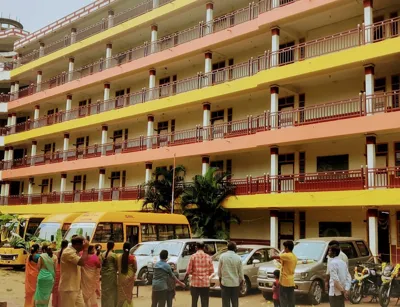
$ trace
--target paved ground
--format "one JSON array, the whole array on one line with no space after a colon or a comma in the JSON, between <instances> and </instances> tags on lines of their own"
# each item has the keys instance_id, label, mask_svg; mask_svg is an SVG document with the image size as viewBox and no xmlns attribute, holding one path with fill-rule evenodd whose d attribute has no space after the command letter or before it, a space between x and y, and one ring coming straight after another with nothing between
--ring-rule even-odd
<instances>
[{"instance_id":1,"label":"paved ground","mask_svg":"<svg viewBox=\"0 0 400 307\"><path fill-rule=\"evenodd\" d=\"M14 271L10 269L2 268L0 271L0 302L6 302L8 303L7 307L23 307L24 303L24 272ZM258 306L273 306L271 302L267 302L258 291L254 291L248 296L240 299L240 306L249 306L253 307ZM150 303L151 291L151 287L140 287L139 298L134 298L134 303L135 307L148 307L152 304ZM186 307L190 306L190 296L189 291L178 291L175 303L174 304L175 307ZM221 307L221 298L217 295L213 295L210 300L210 307ZM368 303L364 303L359 305L361 307L366 306L373 307L377 307L380 305ZM306 302L299 300L297 302L299 306L307 306ZM320 305L322 307L327 307L330 305L326 302ZM395 303L394 299L390 305L395 306Z\"/></svg>"}]
</instances>

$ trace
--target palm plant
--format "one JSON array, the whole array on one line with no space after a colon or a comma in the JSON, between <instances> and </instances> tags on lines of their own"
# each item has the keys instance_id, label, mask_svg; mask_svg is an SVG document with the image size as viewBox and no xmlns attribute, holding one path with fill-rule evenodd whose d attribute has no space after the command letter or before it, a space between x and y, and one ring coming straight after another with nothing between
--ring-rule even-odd
<instances>
[{"instance_id":1,"label":"palm plant","mask_svg":"<svg viewBox=\"0 0 400 307\"><path fill-rule=\"evenodd\" d=\"M175 166L175 172L173 168L169 169L163 168L157 168L153 174L152 178L153 179L146 184L146 190L144 200L143 209L147 210L151 209L155 212L171 212L172 194L172 187L174 183L174 202L183 193L184 187L184 177L186 173L185 167L181 165Z\"/></svg>"},{"instance_id":2,"label":"palm plant","mask_svg":"<svg viewBox=\"0 0 400 307\"><path fill-rule=\"evenodd\" d=\"M232 223L240 223L240 219L235 215L232 214L221 205L227 197L235 195L235 186L228 180L229 173L219 171L217 168L209 168L205 175L196 175L193 179L193 183L186 185L185 190L181 198L181 205L183 212L188 219L196 236L210 238L228 239L229 235L229 225Z\"/></svg>"}]
</instances>

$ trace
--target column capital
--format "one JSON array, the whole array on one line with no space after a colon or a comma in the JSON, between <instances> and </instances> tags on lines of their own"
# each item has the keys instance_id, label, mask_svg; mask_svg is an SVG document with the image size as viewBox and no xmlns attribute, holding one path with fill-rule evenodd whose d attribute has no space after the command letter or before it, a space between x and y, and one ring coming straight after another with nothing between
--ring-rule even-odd
<instances>
[{"instance_id":1,"label":"column capital","mask_svg":"<svg viewBox=\"0 0 400 307\"><path fill-rule=\"evenodd\" d=\"M72 100L72 94L68 94L67 96L67 100Z\"/></svg>"},{"instance_id":2,"label":"column capital","mask_svg":"<svg viewBox=\"0 0 400 307\"><path fill-rule=\"evenodd\" d=\"M77 31L77 29L75 28L71 28L71 33L76 33Z\"/></svg>"},{"instance_id":3,"label":"column capital","mask_svg":"<svg viewBox=\"0 0 400 307\"><path fill-rule=\"evenodd\" d=\"M211 103L207 102L204 102L203 105L203 110L205 110L209 111L211 107Z\"/></svg>"},{"instance_id":4,"label":"column capital","mask_svg":"<svg viewBox=\"0 0 400 307\"><path fill-rule=\"evenodd\" d=\"M15 82L13 80L11 83L11 86L15 86Z\"/></svg>"},{"instance_id":5,"label":"column capital","mask_svg":"<svg viewBox=\"0 0 400 307\"><path fill-rule=\"evenodd\" d=\"M208 156L202 156L202 163L204 163L209 164L210 162L210 157Z\"/></svg>"},{"instance_id":6,"label":"column capital","mask_svg":"<svg viewBox=\"0 0 400 307\"><path fill-rule=\"evenodd\" d=\"M106 48L108 48L112 49L112 43L107 43L106 46Z\"/></svg>"},{"instance_id":7,"label":"column capital","mask_svg":"<svg viewBox=\"0 0 400 307\"><path fill-rule=\"evenodd\" d=\"M62 179L66 179L67 178L67 174L66 173L62 173L61 176Z\"/></svg>"},{"instance_id":8,"label":"column capital","mask_svg":"<svg viewBox=\"0 0 400 307\"><path fill-rule=\"evenodd\" d=\"M364 65L365 76L366 75L370 74L374 75L374 71L375 65L371 63L369 64Z\"/></svg>"},{"instance_id":9,"label":"column capital","mask_svg":"<svg viewBox=\"0 0 400 307\"><path fill-rule=\"evenodd\" d=\"M37 75L42 75L42 71L38 70L40 71L37 71Z\"/></svg>"},{"instance_id":10,"label":"column capital","mask_svg":"<svg viewBox=\"0 0 400 307\"><path fill-rule=\"evenodd\" d=\"M272 85L270 88L270 93L273 94L279 94L279 86L277 85Z\"/></svg>"},{"instance_id":11,"label":"column capital","mask_svg":"<svg viewBox=\"0 0 400 307\"><path fill-rule=\"evenodd\" d=\"M12 117L16 117L16 113L12 113Z\"/></svg>"},{"instance_id":12,"label":"column capital","mask_svg":"<svg viewBox=\"0 0 400 307\"><path fill-rule=\"evenodd\" d=\"M275 26L271 28L271 35L278 35L279 37L280 33L280 28L276 26Z\"/></svg>"},{"instance_id":13,"label":"column capital","mask_svg":"<svg viewBox=\"0 0 400 307\"><path fill-rule=\"evenodd\" d=\"M13 146L9 146L8 149L9 150L13 150Z\"/></svg>"},{"instance_id":14,"label":"column capital","mask_svg":"<svg viewBox=\"0 0 400 307\"><path fill-rule=\"evenodd\" d=\"M45 45L45 43L43 42L39 42L39 46L42 47L46 46Z\"/></svg>"},{"instance_id":15,"label":"column capital","mask_svg":"<svg viewBox=\"0 0 400 307\"><path fill-rule=\"evenodd\" d=\"M74 59L75 61L74 57L69 57L69 61L70 63L74 63Z\"/></svg>"},{"instance_id":16,"label":"column capital","mask_svg":"<svg viewBox=\"0 0 400 307\"><path fill-rule=\"evenodd\" d=\"M366 144L376 144L376 135L372 134L368 135L366 135Z\"/></svg>"},{"instance_id":17,"label":"column capital","mask_svg":"<svg viewBox=\"0 0 400 307\"><path fill-rule=\"evenodd\" d=\"M108 13L109 16L114 16L114 11L113 10L109 10Z\"/></svg>"},{"instance_id":18,"label":"column capital","mask_svg":"<svg viewBox=\"0 0 400 307\"><path fill-rule=\"evenodd\" d=\"M379 211L378 213L378 209L376 209L370 208L372 209L368 209L367 211L367 215L368 219L370 217L378 217Z\"/></svg>"},{"instance_id":19,"label":"column capital","mask_svg":"<svg viewBox=\"0 0 400 307\"><path fill-rule=\"evenodd\" d=\"M270 210L270 217L278 217L279 213L279 211L277 210Z\"/></svg>"},{"instance_id":20,"label":"column capital","mask_svg":"<svg viewBox=\"0 0 400 307\"><path fill-rule=\"evenodd\" d=\"M36 146L37 145L37 141L35 140L33 140L32 143L32 145Z\"/></svg>"},{"instance_id":21,"label":"column capital","mask_svg":"<svg viewBox=\"0 0 400 307\"><path fill-rule=\"evenodd\" d=\"M99 174L101 175L105 175L106 171L104 168L100 168L99 170Z\"/></svg>"},{"instance_id":22,"label":"column capital","mask_svg":"<svg viewBox=\"0 0 400 307\"><path fill-rule=\"evenodd\" d=\"M64 133L64 139L67 139L65 138L69 139L70 135L69 133Z\"/></svg>"},{"instance_id":23,"label":"column capital","mask_svg":"<svg viewBox=\"0 0 400 307\"><path fill-rule=\"evenodd\" d=\"M205 59L212 59L212 52L211 51L207 51L206 53L205 51Z\"/></svg>"},{"instance_id":24,"label":"column capital","mask_svg":"<svg viewBox=\"0 0 400 307\"><path fill-rule=\"evenodd\" d=\"M145 166L146 170L152 170L152 162L145 162Z\"/></svg>"},{"instance_id":25,"label":"column capital","mask_svg":"<svg viewBox=\"0 0 400 307\"><path fill-rule=\"evenodd\" d=\"M40 108L40 105L35 105L34 109L35 108L37 110L41 109Z\"/></svg>"},{"instance_id":26,"label":"column capital","mask_svg":"<svg viewBox=\"0 0 400 307\"><path fill-rule=\"evenodd\" d=\"M10 113L8 113L7 117L10 118L12 117L12 114Z\"/></svg>"},{"instance_id":27,"label":"column capital","mask_svg":"<svg viewBox=\"0 0 400 307\"><path fill-rule=\"evenodd\" d=\"M4 148L4 151L8 151L9 149L8 145L7 147L6 145Z\"/></svg>"},{"instance_id":28,"label":"column capital","mask_svg":"<svg viewBox=\"0 0 400 307\"><path fill-rule=\"evenodd\" d=\"M18 84L19 86L19 81L15 81L15 85L17 85Z\"/></svg>"},{"instance_id":29,"label":"column capital","mask_svg":"<svg viewBox=\"0 0 400 307\"><path fill-rule=\"evenodd\" d=\"M363 0L363 4L364 8L370 7L373 8L373 0Z\"/></svg>"},{"instance_id":30,"label":"column capital","mask_svg":"<svg viewBox=\"0 0 400 307\"><path fill-rule=\"evenodd\" d=\"M30 184L33 184L34 182L34 177L29 177L29 179L28 179Z\"/></svg>"},{"instance_id":31,"label":"column capital","mask_svg":"<svg viewBox=\"0 0 400 307\"><path fill-rule=\"evenodd\" d=\"M104 89L110 89L110 83L104 83Z\"/></svg>"},{"instance_id":32,"label":"column capital","mask_svg":"<svg viewBox=\"0 0 400 307\"><path fill-rule=\"evenodd\" d=\"M151 76L155 76L156 74L156 70L153 68L149 70L149 75Z\"/></svg>"},{"instance_id":33,"label":"column capital","mask_svg":"<svg viewBox=\"0 0 400 307\"><path fill-rule=\"evenodd\" d=\"M151 25L151 31L158 31L158 27L155 23L154 25Z\"/></svg>"},{"instance_id":34,"label":"column capital","mask_svg":"<svg viewBox=\"0 0 400 307\"><path fill-rule=\"evenodd\" d=\"M279 148L275 146L273 147L271 147L270 150L270 154L273 155L278 155L279 153Z\"/></svg>"},{"instance_id":35,"label":"column capital","mask_svg":"<svg viewBox=\"0 0 400 307\"><path fill-rule=\"evenodd\" d=\"M108 126L106 125L102 125L102 131L108 131Z\"/></svg>"},{"instance_id":36,"label":"column capital","mask_svg":"<svg viewBox=\"0 0 400 307\"><path fill-rule=\"evenodd\" d=\"M154 122L154 115L150 114L148 116L148 122Z\"/></svg>"},{"instance_id":37,"label":"column capital","mask_svg":"<svg viewBox=\"0 0 400 307\"><path fill-rule=\"evenodd\" d=\"M206 9L213 9L214 3L213 2L210 2L206 3Z\"/></svg>"}]
</instances>

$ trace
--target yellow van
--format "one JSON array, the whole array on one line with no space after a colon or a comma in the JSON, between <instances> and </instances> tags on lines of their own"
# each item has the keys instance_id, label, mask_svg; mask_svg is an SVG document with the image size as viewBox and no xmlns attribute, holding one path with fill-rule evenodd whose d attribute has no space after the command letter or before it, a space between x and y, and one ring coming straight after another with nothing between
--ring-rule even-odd
<instances>
[{"instance_id":1,"label":"yellow van","mask_svg":"<svg viewBox=\"0 0 400 307\"><path fill-rule=\"evenodd\" d=\"M28 253L24 248L13 248L8 240L8 239L3 238L3 240L0 244L0 265L13 266L24 266L25 264ZM23 240L28 241L30 240L31 236L33 236L40 224L44 219L48 215L44 214L34 214L30 215L22 215L18 216L20 223L15 227L14 232L20 236Z\"/></svg>"},{"instance_id":2,"label":"yellow van","mask_svg":"<svg viewBox=\"0 0 400 307\"><path fill-rule=\"evenodd\" d=\"M62 237L63 237L68 230L72 223L81 213L68 213L66 214L57 214L51 215L45 218L41 223L37 229L34 235L34 240L54 242L57 238L57 232L60 228Z\"/></svg>"},{"instance_id":3,"label":"yellow van","mask_svg":"<svg viewBox=\"0 0 400 307\"><path fill-rule=\"evenodd\" d=\"M122 252L122 246L124 242L130 242L132 246L140 242L153 241L160 241L172 239L183 239L191 238L191 232L189 223L187 219L184 215L174 214L150 213L134 212L96 212L91 213L85 213L79 216L72 224L64 239L70 241L73 235L81 235L88 239L91 244L101 244L105 251L107 242L111 240L115 242L115 252Z\"/></svg>"}]
</instances>

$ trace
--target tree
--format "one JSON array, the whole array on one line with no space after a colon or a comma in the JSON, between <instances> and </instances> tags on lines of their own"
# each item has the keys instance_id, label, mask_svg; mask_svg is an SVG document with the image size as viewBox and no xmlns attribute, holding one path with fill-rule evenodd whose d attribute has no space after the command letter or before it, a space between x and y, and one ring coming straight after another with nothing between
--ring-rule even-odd
<instances>
[{"instance_id":1,"label":"tree","mask_svg":"<svg viewBox=\"0 0 400 307\"><path fill-rule=\"evenodd\" d=\"M230 174L222 172L215 168L209 168L205 175L196 175L193 179L193 183L187 184L181 198L181 205L183 212L186 216L191 224L193 230L196 235L201 237L225 239L229 238L229 227L231 223L235 223L239 224L240 220L237 216L232 214L222 206L222 203L227 197L235 195L235 186L230 182L227 179Z\"/></svg>"},{"instance_id":2,"label":"tree","mask_svg":"<svg viewBox=\"0 0 400 307\"><path fill-rule=\"evenodd\" d=\"M156 168L155 172L153 173L152 180L146 184L146 190L144 200L143 209L147 210L151 209L155 212L171 212L172 191L174 172L173 168L169 169L163 168ZM186 173L185 167L181 165L175 167L174 195L174 200L180 197L183 192L184 188L184 177Z\"/></svg>"}]
</instances>

